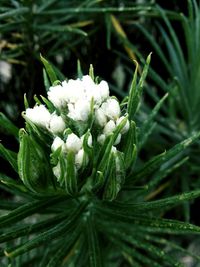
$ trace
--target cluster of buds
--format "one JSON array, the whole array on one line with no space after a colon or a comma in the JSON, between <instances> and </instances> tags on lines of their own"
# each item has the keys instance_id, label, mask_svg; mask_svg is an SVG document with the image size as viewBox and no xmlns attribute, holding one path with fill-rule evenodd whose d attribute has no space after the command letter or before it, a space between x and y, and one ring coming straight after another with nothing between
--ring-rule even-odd
<instances>
[{"instance_id":1,"label":"cluster of buds","mask_svg":"<svg viewBox=\"0 0 200 267\"><path fill-rule=\"evenodd\" d=\"M90 75L82 76L79 68L79 78L66 80L61 82L57 80L57 76L52 67L44 58L41 58L46 70L45 82L46 86L50 80L52 85L48 87L47 98L42 96L40 100L35 96L36 104L32 109L25 98L25 105L26 109L23 115L26 121L26 125L25 129L21 129L19 134L20 144L18 156L18 167L19 175L24 184L32 191L41 194L53 194L58 193L76 196L81 196L87 194L94 194L101 198L108 200L112 200L116 198L125 181L126 174L130 172L137 157L137 129L133 118L139 106L142 89L150 61L150 55L148 56L145 67L137 84L137 65L136 67L128 97L120 104L117 98L110 96L109 87L107 81L99 81L93 78L93 68L90 69Z\"/></svg>"},{"instance_id":2,"label":"cluster of buds","mask_svg":"<svg viewBox=\"0 0 200 267\"><path fill-rule=\"evenodd\" d=\"M119 103L115 98L109 97L109 88L106 81L102 81L98 84L95 83L89 75L85 75L80 79L64 81L58 85L50 87L48 94L48 99L54 106L56 111L52 113L43 105L37 105L33 108L26 109L25 116L30 121L38 126L46 129L54 135L54 140L52 146L52 151L55 151L55 147L59 145L62 146L62 151L65 153L72 148L77 154L77 166L80 167L83 160L80 155L84 155L82 149L82 145L83 136L79 137L73 133L69 135L65 145L63 139L57 136L63 134L67 127L67 119L69 118L77 122L87 122L90 114L94 111L94 118L95 124L101 128L98 135L97 140L102 146L105 141L106 137L112 134L116 128L125 117L126 116L120 116L121 112ZM127 132L129 128L129 121L127 120L126 124L118 135L114 145L118 145L121 139L121 135ZM92 106L93 111L91 109Z\"/></svg>"},{"instance_id":3,"label":"cluster of buds","mask_svg":"<svg viewBox=\"0 0 200 267\"><path fill-rule=\"evenodd\" d=\"M123 135L129 131L130 125L127 114L122 114L119 102L115 97L109 96L109 87L107 82L103 81L96 83L88 74L81 78L60 82L50 87L47 93L48 99L42 97L44 105L39 100L33 108L27 108L24 113L24 117L28 124L35 126L49 136L50 143L49 145L51 152L51 168L56 179L62 186L71 174L76 177L90 166L92 161L91 173L94 173L94 165L98 175L103 173L105 169L102 162L98 164L93 161L101 161L101 159L95 156L96 151L101 151L102 147L108 158L103 161L111 161L111 156L114 157L114 165L117 172L119 173L120 151L117 150ZM109 146L109 154L106 154ZM112 139L111 144L107 141Z\"/></svg>"}]
</instances>

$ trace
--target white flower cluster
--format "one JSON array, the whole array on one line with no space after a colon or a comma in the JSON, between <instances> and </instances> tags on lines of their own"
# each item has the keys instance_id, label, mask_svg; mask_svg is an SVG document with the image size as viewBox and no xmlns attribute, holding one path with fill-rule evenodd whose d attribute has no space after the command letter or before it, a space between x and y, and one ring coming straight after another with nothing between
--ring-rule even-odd
<instances>
[{"instance_id":1,"label":"white flower cluster","mask_svg":"<svg viewBox=\"0 0 200 267\"><path fill-rule=\"evenodd\" d=\"M61 152L66 154L71 150L75 155L75 165L77 170L81 168L84 160L87 161L87 155L83 148L83 143L84 135L80 137L73 133L68 135L65 142L64 134L67 126L66 125L67 119L70 118L77 122L87 122L89 115L93 112L95 125L98 126L99 134L96 138L99 143L103 144L107 136L113 133L116 128L124 118L121 114L120 106L117 100L109 96L109 88L106 81L102 81L97 85L88 74L80 79L64 81L58 85L50 87L48 94L48 100L54 105L56 110L54 113L50 113L48 109L43 105L37 105L33 108L26 109L25 118L38 126L50 132L53 136L54 140L51 146L52 152L61 147ZM120 144L121 136L129 130L129 123L128 119L126 124L119 134L114 145ZM59 163L54 169L55 176L59 177L60 173L60 168ZM88 146L92 147L92 135L88 140ZM60 115L56 115L58 111Z\"/></svg>"},{"instance_id":2,"label":"white flower cluster","mask_svg":"<svg viewBox=\"0 0 200 267\"><path fill-rule=\"evenodd\" d=\"M82 77L82 79L72 80L71 78L68 82L64 81L59 85L51 87L48 92L48 99L53 103L55 107L59 109L59 110L68 109L68 117L76 121L87 121L88 117L90 113L91 100L93 99L94 103L94 109L98 108L103 101L108 98L109 94L109 89L108 85L105 81L101 81L99 84L95 84L91 77L88 75Z\"/></svg>"},{"instance_id":3,"label":"white flower cluster","mask_svg":"<svg viewBox=\"0 0 200 267\"><path fill-rule=\"evenodd\" d=\"M38 105L33 108L28 108L26 109L25 118L26 118L36 125L46 129L52 133L56 135L56 134L61 133L65 130L66 126L64 121L62 117L57 115L55 112L51 114L47 108L43 105Z\"/></svg>"},{"instance_id":4,"label":"white flower cluster","mask_svg":"<svg viewBox=\"0 0 200 267\"><path fill-rule=\"evenodd\" d=\"M103 130L101 134L99 134L98 139L97 139L100 144L103 144L107 136L108 136L113 133L116 128L125 117L123 116L120 117L121 112L119 104L117 100L113 98L109 98L104 102L103 102L101 106L95 111L95 115L96 123L100 126L101 126ZM121 135L127 132L129 128L129 121L127 120L126 124L121 131L121 132L118 136L117 141L116 139L115 145L119 144L121 140Z\"/></svg>"},{"instance_id":5,"label":"white flower cluster","mask_svg":"<svg viewBox=\"0 0 200 267\"><path fill-rule=\"evenodd\" d=\"M66 154L70 152L73 152L75 155L75 165L77 170L80 169L83 163L83 162L85 158L86 164L88 161L88 157L86 153L83 148L83 143L85 136L84 134L80 139L77 135L73 134L75 133L70 133L67 137L66 141L64 142L61 138L57 136L54 140L51 147L52 152L54 152L58 149L60 148L62 153ZM60 163L58 161L58 163L53 169L54 175L59 179L61 171L60 167ZM90 135L87 141L87 145L90 147L92 147L92 136Z\"/></svg>"}]
</instances>

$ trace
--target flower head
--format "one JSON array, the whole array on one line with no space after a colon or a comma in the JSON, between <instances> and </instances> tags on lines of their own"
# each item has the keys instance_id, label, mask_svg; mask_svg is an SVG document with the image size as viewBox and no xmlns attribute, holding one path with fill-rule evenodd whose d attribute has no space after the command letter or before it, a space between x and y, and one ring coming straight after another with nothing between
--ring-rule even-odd
<instances>
[{"instance_id":1,"label":"flower head","mask_svg":"<svg viewBox=\"0 0 200 267\"><path fill-rule=\"evenodd\" d=\"M110 99L106 99L108 100L101 105L103 106L101 106L104 113L109 119L116 120L120 117L120 113L121 113L119 104L117 100L112 98L108 98Z\"/></svg>"},{"instance_id":2,"label":"flower head","mask_svg":"<svg viewBox=\"0 0 200 267\"><path fill-rule=\"evenodd\" d=\"M67 193L72 194L73 190L77 193L77 188L72 188L72 181L74 178L73 185L77 185L79 179L78 175L86 174L90 176L94 172L98 172L99 164L106 158L103 156L104 150L104 143L108 141L108 145L105 149L108 158L111 156L115 158L115 164L111 164L114 170L103 173L106 168L106 162L101 164L101 171L103 175L115 174L115 171L119 170L121 157L118 152L121 148L119 145L123 136L129 129L129 123L128 119L122 130L119 132L119 125L126 116L121 116L121 111L119 103L115 98L109 96L109 87L107 81L101 81L98 85L88 74L81 78L66 80L55 86L50 87L48 93L48 100L54 105L50 105L45 101L50 110L44 105L37 105L33 108L28 108L25 113L25 118L35 124L41 127L39 134L45 129L44 137L41 133L41 142L47 137L47 143L51 139L49 146L51 146L51 164L53 173L61 187L65 189ZM81 182L84 183L84 178ZM92 163L94 163L94 169Z\"/></svg>"},{"instance_id":3,"label":"flower head","mask_svg":"<svg viewBox=\"0 0 200 267\"><path fill-rule=\"evenodd\" d=\"M47 108L43 105L37 105L33 108L27 108L25 113L25 117L27 118L33 123L37 125L45 128L48 124L50 120L51 116L51 115Z\"/></svg>"},{"instance_id":4,"label":"flower head","mask_svg":"<svg viewBox=\"0 0 200 267\"><path fill-rule=\"evenodd\" d=\"M55 115L57 114L52 114L50 118L49 125L49 131L50 131L54 134L62 133L65 130L66 126L64 121L61 116Z\"/></svg>"},{"instance_id":5,"label":"flower head","mask_svg":"<svg viewBox=\"0 0 200 267\"><path fill-rule=\"evenodd\" d=\"M64 148L65 147L65 143L64 142L61 138L57 136L54 140L51 146L51 149L53 152L57 150L59 147Z\"/></svg>"},{"instance_id":6,"label":"flower head","mask_svg":"<svg viewBox=\"0 0 200 267\"><path fill-rule=\"evenodd\" d=\"M67 151L71 151L75 153L76 153L81 149L82 145L82 141L78 136L73 133L72 133L68 135L66 142L66 147Z\"/></svg>"},{"instance_id":7,"label":"flower head","mask_svg":"<svg viewBox=\"0 0 200 267\"><path fill-rule=\"evenodd\" d=\"M48 93L47 91L48 98L54 105L56 108L60 108L65 107L67 102L66 103L65 94L65 88L61 85L58 85L50 87Z\"/></svg>"}]
</instances>

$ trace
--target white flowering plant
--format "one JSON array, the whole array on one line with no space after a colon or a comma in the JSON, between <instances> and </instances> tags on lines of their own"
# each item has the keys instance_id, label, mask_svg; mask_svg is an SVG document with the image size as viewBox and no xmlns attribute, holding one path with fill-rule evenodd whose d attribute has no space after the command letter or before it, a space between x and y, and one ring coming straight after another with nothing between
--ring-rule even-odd
<instances>
[{"instance_id":1,"label":"white flowering plant","mask_svg":"<svg viewBox=\"0 0 200 267\"><path fill-rule=\"evenodd\" d=\"M115 97L110 95L109 84L105 81L94 78L92 66L88 75L82 75L80 71L77 79L72 80L58 81L53 68L46 59L42 58L45 68L45 83L48 88L46 97L35 98L36 104L31 108L25 96L25 110L22 115L26 123L25 128L19 130L19 153L14 153L0 144L0 155L9 162L18 175L14 179L5 174L1 174L0 187L14 195L13 201L5 201L0 203L0 210L9 210L0 214L0 256L2 260L2 266L38 266L42 267L73 266L107 267L124 266L183 266L176 256L171 256L172 252L188 254L198 261L200 257L189 252L164 235L169 234L200 234L200 227L187 223L162 217L166 211L183 202L200 196L200 189L182 194L160 199L156 198L161 189L156 187L170 174L187 160L184 156L184 150L200 136L199 132L168 150L144 162L140 156L141 149L153 128L153 120L167 95L161 99L140 127L136 127L135 114L140 107L142 90L147 73L150 60L149 55L140 78L137 78L137 63L130 90L129 95L120 102ZM1 114L0 123L17 138L18 130L5 116ZM20 201L14 202L17 195Z\"/></svg>"},{"instance_id":2,"label":"white flowering plant","mask_svg":"<svg viewBox=\"0 0 200 267\"><path fill-rule=\"evenodd\" d=\"M74 196L88 192L98 194L101 198L111 200L115 199L125 179L125 170L130 167L130 160L124 156L126 152L128 158L135 154L135 139L129 140L126 137L132 135L135 130L135 125L130 119L125 106L126 105L131 109L129 101L121 107L119 101L114 97L110 96L109 87L107 81L94 81L91 66L90 75L84 75L75 80L55 81L49 89L47 93L47 98L42 97L43 103L36 97L36 104L33 108L27 107L23 115L26 121L26 129L20 129L20 148L18 156L18 165L20 177L24 183L31 191L36 192L54 193L58 190L61 190L69 195ZM127 140L131 148L127 152Z\"/></svg>"}]
</instances>

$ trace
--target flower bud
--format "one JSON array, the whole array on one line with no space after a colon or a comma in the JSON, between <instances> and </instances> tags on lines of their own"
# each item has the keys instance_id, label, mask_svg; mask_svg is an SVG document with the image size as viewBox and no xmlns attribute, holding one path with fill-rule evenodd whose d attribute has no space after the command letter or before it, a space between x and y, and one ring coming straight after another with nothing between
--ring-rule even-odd
<instances>
[{"instance_id":1,"label":"flower bud","mask_svg":"<svg viewBox=\"0 0 200 267\"><path fill-rule=\"evenodd\" d=\"M85 96L88 102L91 102L92 97L94 99L94 103L98 105L100 105L102 101L101 100L101 94L97 84L95 84L91 77L88 75L86 75L82 77L82 83L84 87L85 95Z\"/></svg>"},{"instance_id":2,"label":"flower bud","mask_svg":"<svg viewBox=\"0 0 200 267\"><path fill-rule=\"evenodd\" d=\"M109 87L107 82L103 80L103 81L100 82L98 86L98 88L100 92L102 102L106 100L109 96Z\"/></svg>"},{"instance_id":3,"label":"flower bud","mask_svg":"<svg viewBox=\"0 0 200 267\"><path fill-rule=\"evenodd\" d=\"M25 117L29 119L32 122L37 125L42 127L46 127L50 121L51 115L47 108L43 105L38 105L40 106L35 106L34 108L30 108L26 109Z\"/></svg>"},{"instance_id":4,"label":"flower bud","mask_svg":"<svg viewBox=\"0 0 200 267\"><path fill-rule=\"evenodd\" d=\"M55 151L60 147L62 147L62 150L65 146L65 143L64 142L61 138L57 136L54 140L51 146L51 150L54 152Z\"/></svg>"},{"instance_id":5,"label":"flower bud","mask_svg":"<svg viewBox=\"0 0 200 267\"><path fill-rule=\"evenodd\" d=\"M119 133L116 140L115 141L114 145L118 145L120 143L121 139L121 134Z\"/></svg>"},{"instance_id":6,"label":"flower bud","mask_svg":"<svg viewBox=\"0 0 200 267\"><path fill-rule=\"evenodd\" d=\"M117 120L119 118L120 114L120 107L118 101L115 99L110 98L108 99L107 100L107 101L103 103L101 107L102 107L104 114L106 114L106 116L110 119Z\"/></svg>"},{"instance_id":7,"label":"flower bud","mask_svg":"<svg viewBox=\"0 0 200 267\"><path fill-rule=\"evenodd\" d=\"M77 169L80 169L81 168L83 164L84 158L86 158L87 162L86 161L86 165L88 161L88 158L83 149L78 150L80 151L75 155L75 164L77 167Z\"/></svg>"},{"instance_id":8,"label":"flower bud","mask_svg":"<svg viewBox=\"0 0 200 267\"><path fill-rule=\"evenodd\" d=\"M102 145L104 144L106 138L105 134L102 134L97 137L97 142Z\"/></svg>"},{"instance_id":9,"label":"flower bud","mask_svg":"<svg viewBox=\"0 0 200 267\"><path fill-rule=\"evenodd\" d=\"M73 133L72 133L68 135L66 142L66 147L67 151L71 151L75 153L76 153L80 150L82 146L82 142L80 138L76 135Z\"/></svg>"},{"instance_id":10,"label":"flower bud","mask_svg":"<svg viewBox=\"0 0 200 267\"><path fill-rule=\"evenodd\" d=\"M112 153L116 154L117 150L115 146L112 146L111 151Z\"/></svg>"},{"instance_id":11,"label":"flower bud","mask_svg":"<svg viewBox=\"0 0 200 267\"><path fill-rule=\"evenodd\" d=\"M107 121L106 115L104 113L102 109L103 108L100 108L96 110L95 113L95 119L96 123L102 127L104 127Z\"/></svg>"},{"instance_id":12,"label":"flower bud","mask_svg":"<svg viewBox=\"0 0 200 267\"><path fill-rule=\"evenodd\" d=\"M49 130L54 134L62 133L65 129L66 128L65 123L61 116L55 115L57 114L52 114L50 120L49 126Z\"/></svg>"},{"instance_id":13,"label":"flower bud","mask_svg":"<svg viewBox=\"0 0 200 267\"><path fill-rule=\"evenodd\" d=\"M58 85L50 87L48 93L47 91L48 98L53 104L56 108L62 108L66 106L67 100L65 96L65 89L64 87L60 85Z\"/></svg>"},{"instance_id":14,"label":"flower bud","mask_svg":"<svg viewBox=\"0 0 200 267\"><path fill-rule=\"evenodd\" d=\"M107 136L111 134L112 134L115 129L116 126L114 121L112 120L110 120L105 126L103 130L103 133Z\"/></svg>"},{"instance_id":15,"label":"flower bud","mask_svg":"<svg viewBox=\"0 0 200 267\"><path fill-rule=\"evenodd\" d=\"M88 117L90 113L90 102L85 101L82 99L78 101L75 104L75 109L77 116L77 120L84 121L88 120Z\"/></svg>"},{"instance_id":16,"label":"flower bud","mask_svg":"<svg viewBox=\"0 0 200 267\"><path fill-rule=\"evenodd\" d=\"M92 135L90 134L88 138L88 146L91 147L92 147Z\"/></svg>"},{"instance_id":17,"label":"flower bud","mask_svg":"<svg viewBox=\"0 0 200 267\"><path fill-rule=\"evenodd\" d=\"M67 82L67 81L62 82L62 85L64 89L64 96L67 102L69 103L73 103L73 104L77 102L78 100L82 100L84 97L84 89L83 84L80 79L75 80L71 79Z\"/></svg>"},{"instance_id":18,"label":"flower bud","mask_svg":"<svg viewBox=\"0 0 200 267\"><path fill-rule=\"evenodd\" d=\"M130 124L129 120L128 119L124 127L122 128L121 133L122 134L124 134L129 130ZM126 116L121 116L121 117L117 119L116 123L117 127L125 117Z\"/></svg>"},{"instance_id":19,"label":"flower bud","mask_svg":"<svg viewBox=\"0 0 200 267\"><path fill-rule=\"evenodd\" d=\"M59 180L59 179L61 175L61 169L59 161L58 164L54 167L53 167L52 171L53 169L53 173L58 180Z\"/></svg>"}]
</instances>

